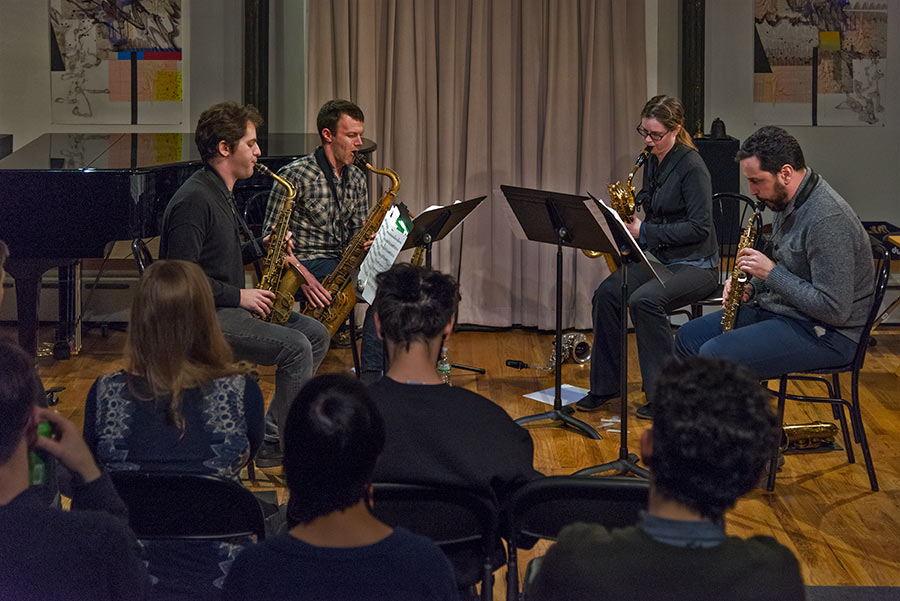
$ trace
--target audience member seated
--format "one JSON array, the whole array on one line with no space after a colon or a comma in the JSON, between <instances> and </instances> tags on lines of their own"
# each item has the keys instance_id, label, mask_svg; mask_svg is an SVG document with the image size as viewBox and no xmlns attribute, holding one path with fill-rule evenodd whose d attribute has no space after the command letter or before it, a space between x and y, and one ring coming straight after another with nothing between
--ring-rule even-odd
<instances>
[{"instance_id":1,"label":"audience member seated","mask_svg":"<svg viewBox=\"0 0 900 601\"><path fill-rule=\"evenodd\" d=\"M726 535L723 514L760 481L775 439L776 421L764 390L749 372L721 359L694 359L669 363L658 380L653 427L641 434L641 454L651 473L649 507L638 526L610 531L598 525L578 524L567 527L542 561L533 585L527 588L527 598L533 601L606 599L650 601L676 599L745 601L749 600L804 600L804 588L798 564L791 551L766 535L743 539Z\"/></svg>"},{"instance_id":2,"label":"audience member seated","mask_svg":"<svg viewBox=\"0 0 900 601\"><path fill-rule=\"evenodd\" d=\"M375 518L368 509L373 469L386 441L384 423L364 386L356 380L338 375L323 375L312 379L303 387L289 412L284 433L284 473L290 493L288 516L291 530L241 551L225 583L225 600L275 599L284 600L300 599L333 600L364 599L371 601L398 599L448 601L458 598L449 561L433 543L401 528L392 529Z\"/></svg>"},{"instance_id":3,"label":"audience member seated","mask_svg":"<svg viewBox=\"0 0 900 601\"><path fill-rule=\"evenodd\" d=\"M71 496L70 476L66 470L57 470L57 461L52 455L37 448L36 452L45 465L45 474L44 483L37 486L34 492L47 506L60 508L59 479L61 476L67 486L66 493ZM2 302L4 292L3 285L5 277L5 262L9 255L9 250L4 241L0 240L0 302ZM46 395L42 394L38 400L38 407L48 407Z\"/></svg>"},{"instance_id":4,"label":"audience member seated","mask_svg":"<svg viewBox=\"0 0 900 601\"><path fill-rule=\"evenodd\" d=\"M149 579L139 556L137 541L127 525L127 511L107 475L101 472L73 423L51 410L37 407L37 402L43 392L32 358L16 346L6 341L0 343L0 534L0 599L31 600L89 599L94 600L130 600L147 598ZM72 499L72 512L48 508L35 487L30 487L29 453L34 449L41 449L54 456L76 476ZM50 437L37 435L39 422L48 422L55 431Z\"/></svg>"},{"instance_id":5,"label":"audience member seated","mask_svg":"<svg viewBox=\"0 0 900 601\"><path fill-rule=\"evenodd\" d=\"M407 264L398 264L378 276L376 297L373 306L376 312L376 326L387 347L390 366L386 376L370 386L370 391L385 421L387 436L385 451L375 470L375 481L450 485L470 488L496 501L501 508L512 492L526 482L541 476L533 467L533 443L528 431L516 424L504 410L485 397L465 389L444 384L436 370L437 359L453 328L457 294L457 283L448 275Z\"/></svg>"},{"instance_id":6,"label":"audience member seated","mask_svg":"<svg viewBox=\"0 0 900 601\"><path fill-rule=\"evenodd\" d=\"M132 307L125 353L125 369L98 378L89 392L85 410L84 437L97 460L111 470L163 471L207 474L235 480L262 442L264 434L263 400L259 387L249 376L238 373L232 364L232 353L217 323L211 288L203 271L194 263L173 260L156 262L149 266L140 280ZM141 541L154 583L154 597L197 598L219 594L225 576L242 541Z\"/></svg>"}]
</instances>

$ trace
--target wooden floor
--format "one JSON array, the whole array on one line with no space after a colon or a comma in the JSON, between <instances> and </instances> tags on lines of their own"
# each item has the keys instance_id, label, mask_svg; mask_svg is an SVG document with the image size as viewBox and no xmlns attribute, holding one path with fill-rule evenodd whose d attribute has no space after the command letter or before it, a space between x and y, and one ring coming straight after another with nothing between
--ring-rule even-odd
<instances>
[{"instance_id":1,"label":"wooden floor","mask_svg":"<svg viewBox=\"0 0 900 601\"><path fill-rule=\"evenodd\" d=\"M798 556L807 585L900 585L900 378L897 374L900 354L900 328L880 330L877 345L871 348L860 388L865 421L881 491L871 493L863 463L847 464L845 454L789 455L772 494L758 489L739 502L727 519L728 533L736 535L768 534L789 547ZM513 330L504 332L464 332L454 334L449 341L451 359L457 363L484 367L487 375L453 372L453 385L472 389L500 404L513 418L540 412L546 407L521 395L553 386L553 377L544 372L514 370L504 366L505 359L516 358L531 364L545 364L550 347L551 336L530 331ZM97 329L85 334L82 354L68 361L39 360L39 370L46 386L66 386L58 409L81 425L85 397L96 376L117 369L124 335L116 331L104 338ZM565 474L618 457L618 434L605 433L602 441L595 441L545 422L529 425L535 444L535 468L546 474ZM832 418L828 407L789 403L785 421L798 422ZM632 334L628 390L630 414L643 402ZM285 499L280 468L258 470L257 481L246 483L256 489L276 488ZM349 350L331 350L319 373L348 371L351 364ZM586 388L588 384L589 367L566 363L562 382ZM597 413L578 415L602 430L611 426L602 421L618 414L618 405ZM636 451L639 434L649 423L630 419L629 449ZM263 367L261 386L267 399L273 388L273 371ZM503 571L497 572L496 594L503 595ZM12 337L12 328L0 328L1 336ZM53 333L42 331L42 339L48 339ZM547 547L543 544L535 548L539 554ZM532 554L522 554L523 564Z\"/></svg>"}]
</instances>

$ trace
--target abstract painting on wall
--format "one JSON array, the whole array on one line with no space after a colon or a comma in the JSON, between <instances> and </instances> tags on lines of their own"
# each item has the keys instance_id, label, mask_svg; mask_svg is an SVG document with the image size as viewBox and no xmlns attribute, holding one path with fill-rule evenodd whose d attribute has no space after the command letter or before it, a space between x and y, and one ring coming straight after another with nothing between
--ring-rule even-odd
<instances>
[{"instance_id":1,"label":"abstract painting on wall","mask_svg":"<svg viewBox=\"0 0 900 601\"><path fill-rule=\"evenodd\" d=\"M51 92L51 120L57 124L179 124L183 119L182 63L182 32L184 28L181 0L50 0Z\"/></svg>"},{"instance_id":2,"label":"abstract painting on wall","mask_svg":"<svg viewBox=\"0 0 900 601\"><path fill-rule=\"evenodd\" d=\"M882 92L886 89L888 2L837 0L749 0L754 2L754 119L760 124L802 125L883 126L886 113Z\"/></svg>"}]
</instances>

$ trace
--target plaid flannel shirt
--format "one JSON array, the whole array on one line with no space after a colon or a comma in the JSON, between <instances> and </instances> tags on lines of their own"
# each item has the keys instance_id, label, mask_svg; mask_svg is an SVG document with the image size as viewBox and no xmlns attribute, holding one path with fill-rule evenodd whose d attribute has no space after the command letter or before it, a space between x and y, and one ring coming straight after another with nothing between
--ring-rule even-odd
<instances>
[{"instance_id":1,"label":"plaid flannel shirt","mask_svg":"<svg viewBox=\"0 0 900 601\"><path fill-rule=\"evenodd\" d=\"M297 195L290 221L295 256L302 261L324 258L340 259L351 238L362 226L368 211L367 186L365 175L359 167L351 164L343 168L342 177L336 179L338 202L333 202L332 194L325 175L316 161L314 152L283 167L278 174L296 187ZM283 187L275 181L267 206L264 231L269 231L277 220L278 210L286 195Z\"/></svg>"}]
</instances>

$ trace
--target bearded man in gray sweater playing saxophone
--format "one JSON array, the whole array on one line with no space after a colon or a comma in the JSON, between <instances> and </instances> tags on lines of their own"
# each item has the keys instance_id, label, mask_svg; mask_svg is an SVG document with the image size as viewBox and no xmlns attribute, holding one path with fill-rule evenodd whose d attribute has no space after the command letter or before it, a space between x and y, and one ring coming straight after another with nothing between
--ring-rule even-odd
<instances>
[{"instance_id":1,"label":"bearded man in gray sweater playing saxophone","mask_svg":"<svg viewBox=\"0 0 900 601\"><path fill-rule=\"evenodd\" d=\"M679 329L674 343L677 356L684 357L696 355L728 359L753 371L761 379L772 379L783 374L844 365L852 361L872 301L874 284L874 265L869 238L852 208L820 175L807 166L798 141L782 128L766 126L753 133L743 144L736 157L753 195L775 213L765 253L751 248L740 250L735 267L752 277L744 288L743 301L732 330L722 334L721 311L690 321ZM725 284L725 303L730 290L730 278Z\"/></svg>"}]
</instances>

